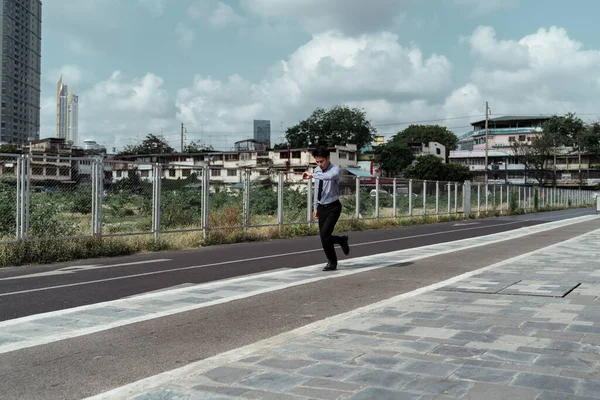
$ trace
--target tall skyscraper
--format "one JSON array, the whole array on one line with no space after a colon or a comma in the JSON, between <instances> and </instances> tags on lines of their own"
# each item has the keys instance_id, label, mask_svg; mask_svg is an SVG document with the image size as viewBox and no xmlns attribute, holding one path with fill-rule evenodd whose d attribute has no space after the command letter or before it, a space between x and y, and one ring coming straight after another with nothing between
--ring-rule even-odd
<instances>
[{"instance_id":1,"label":"tall skyscraper","mask_svg":"<svg viewBox=\"0 0 600 400\"><path fill-rule=\"evenodd\" d=\"M42 4L40 0L1 0L0 5L1 40L0 55L2 62L0 86L0 143L22 144L30 140L38 140L40 133L40 86L41 64L41 26Z\"/></svg>"},{"instance_id":2,"label":"tall skyscraper","mask_svg":"<svg viewBox=\"0 0 600 400\"><path fill-rule=\"evenodd\" d=\"M268 148L270 148L271 134L271 128L269 120L253 120L254 130L254 135L253 139L261 142L266 144Z\"/></svg>"},{"instance_id":3,"label":"tall skyscraper","mask_svg":"<svg viewBox=\"0 0 600 400\"><path fill-rule=\"evenodd\" d=\"M62 74L57 84L56 127L56 137L59 138L65 139L75 145L79 145L78 140L78 96L74 95L72 88L69 92L68 86L62 83Z\"/></svg>"}]
</instances>

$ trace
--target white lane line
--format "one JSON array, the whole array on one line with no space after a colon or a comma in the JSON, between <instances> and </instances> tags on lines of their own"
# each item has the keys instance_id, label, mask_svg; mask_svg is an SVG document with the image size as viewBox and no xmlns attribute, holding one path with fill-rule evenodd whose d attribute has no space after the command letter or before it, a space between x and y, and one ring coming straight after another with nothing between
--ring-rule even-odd
<instances>
[{"instance_id":1,"label":"white lane line","mask_svg":"<svg viewBox=\"0 0 600 400\"><path fill-rule=\"evenodd\" d=\"M303 254L322 251L321 248L285 253L234 260L184 267L149 272L95 280L39 288L5 293L0 294L0 298L9 296L64 288L106 282L118 280L176 272L187 270L204 268L230 264L243 263L250 261L256 261ZM483 226L428 233L396 238L385 239L354 244L351 244L352 247L365 246L390 242L433 236L448 234L491 227L514 225L524 221L512 221L506 223L496 224L489 226ZM7 279L15 279L24 278L27 276L23 276L18 278L4 278Z\"/></svg>"},{"instance_id":2,"label":"white lane line","mask_svg":"<svg viewBox=\"0 0 600 400\"><path fill-rule=\"evenodd\" d=\"M82 271L87 271L97 269L101 269L119 267L133 265L137 265L172 261L172 259L154 259L148 260L107 265L98 264L88 265L81 265L65 267L60 269L40 273L20 275L6 278L1 278L0 281L32 278L39 277L58 275L71 274Z\"/></svg>"},{"instance_id":3,"label":"white lane line","mask_svg":"<svg viewBox=\"0 0 600 400\"><path fill-rule=\"evenodd\" d=\"M94 327L82 330L73 336L78 336L128 324L152 319L232 301L308 283L360 273L382 268L402 262L407 262L475 248L514 239L571 225L579 222L579 218L538 225L534 227L521 228L515 231L505 232L431 245L354 258L349 260L345 263L348 267L357 266L361 267L354 269L341 269L331 274L319 274L314 277L293 281L285 280L280 283L275 282L267 288L247 292L200 304L185 305L176 309L157 312L152 314L107 324L101 327ZM166 297L171 297L188 291L189 287L156 292L140 294L132 298L112 300L17 318L0 322L0 327L10 326L25 322L29 322L44 318L67 315L76 312L102 308L111 305L117 307L129 302ZM215 281L194 285L206 289L218 288L268 278L275 279L304 271L320 270L322 264L317 264L300 268L279 270ZM595 215L588 220L599 219ZM0 346L2 349L7 346Z\"/></svg>"},{"instance_id":4,"label":"white lane line","mask_svg":"<svg viewBox=\"0 0 600 400\"><path fill-rule=\"evenodd\" d=\"M238 361L258 352L270 349L277 346L281 346L305 336L333 329L349 319L387 307L397 305L400 301L421 295L474 276L532 256L573 242L578 242L583 237L599 233L598 229L543 248L502 261L492 265L468 272L440 282L430 285L344 313L332 316L275 336L195 362L179 368L161 373L123 386L112 390L89 397L82 400L125 400L157 387L165 385L173 381L204 373L214 368Z\"/></svg>"}]
</instances>

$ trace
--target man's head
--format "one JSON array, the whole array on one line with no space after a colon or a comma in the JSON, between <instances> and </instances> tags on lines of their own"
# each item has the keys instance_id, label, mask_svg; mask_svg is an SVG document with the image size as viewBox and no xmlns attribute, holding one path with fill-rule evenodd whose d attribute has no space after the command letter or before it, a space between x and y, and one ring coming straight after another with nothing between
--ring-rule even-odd
<instances>
[{"instance_id":1,"label":"man's head","mask_svg":"<svg viewBox=\"0 0 600 400\"><path fill-rule=\"evenodd\" d=\"M326 146L318 146L317 148L313 150L312 154L318 166L320 166L322 170L324 170L329 166L330 162L330 153Z\"/></svg>"}]
</instances>

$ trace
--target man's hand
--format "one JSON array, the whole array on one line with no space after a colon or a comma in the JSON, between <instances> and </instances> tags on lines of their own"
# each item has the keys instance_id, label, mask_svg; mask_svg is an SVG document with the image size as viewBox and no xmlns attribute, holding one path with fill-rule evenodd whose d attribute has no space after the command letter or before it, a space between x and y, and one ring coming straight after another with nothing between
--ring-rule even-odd
<instances>
[{"instance_id":1,"label":"man's hand","mask_svg":"<svg viewBox=\"0 0 600 400\"><path fill-rule=\"evenodd\" d=\"M313 176L313 175L307 172L303 172L302 177L303 179L307 180L312 178Z\"/></svg>"},{"instance_id":2,"label":"man's hand","mask_svg":"<svg viewBox=\"0 0 600 400\"><path fill-rule=\"evenodd\" d=\"M318 214L317 210L314 210L313 213L313 218L318 219Z\"/></svg>"}]
</instances>

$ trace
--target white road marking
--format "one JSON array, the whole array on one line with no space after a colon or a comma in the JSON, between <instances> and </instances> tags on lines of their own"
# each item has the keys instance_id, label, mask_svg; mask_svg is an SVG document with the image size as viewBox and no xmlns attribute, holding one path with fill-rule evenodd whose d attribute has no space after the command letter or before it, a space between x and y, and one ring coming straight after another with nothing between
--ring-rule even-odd
<instances>
[{"instance_id":1,"label":"white road marking","mask_svg":"<svg viewBox=\"0 0 600 400\"><path fill-rule=\"evenodd\" d=\"M234 260L213 263L200 265L176 268L156 271L95 280L33 289L4 293L0 294L0 297L58 289L104 282L168 273L224 265L248 262L296 255L322 251L321 248L284 253ZM512 221L506 223L496 224L489 226L483 226L428 233L403 237L386 239L361 243L351 244L352 247L365 246L389 242L406 240L423 237L434 236L491 227L512 225L520 223L523 221ZM128 263L109 266L100 266L96 268L105 268L129 264ZM15 279L26 278L27 276L7 278L4 279Z\"/></svg>"},{"instance_id":2,"label":"white road marking","mask_svg":"<svg viewBox=\"0 0 600 400\"><path fill-rule=\"evenodd\" d=\"M97 269L101 269L119 267L124 266L145 264L162 262L173 261L170 259L155 259L149 260L123 263L107 265L98 264L88 265L81 265L65 267L57 270L39 273L22 275L5 278L1 278L0 281L9 280L13 280L31 278L48 276L70 274L82 271L87 271Z\"/></svg>"},{"instance_id":3,"label":"white road marking","mask_svg":"<svg viewBox=\"0 0 600 400\"><path fill-rule=\"evenodd\" d=\"M584 236L595 234L597 230L527 253L511 258L489 266L465 273L443 281L427 286L375 303L341 314L332 316L275 336L192 363L180 368L164 372L100 394L83 399L84 400L125 400L134 395L142 393L151 389L191 375L198 375L215 368L240 360L258 352L282 345L307 335L329 330L349 319L363 314L394 305L403 300L421 295L474 276L486 271L495 269L514 262L565 244L578 241Z\"/></svg>"}]
</instances>

